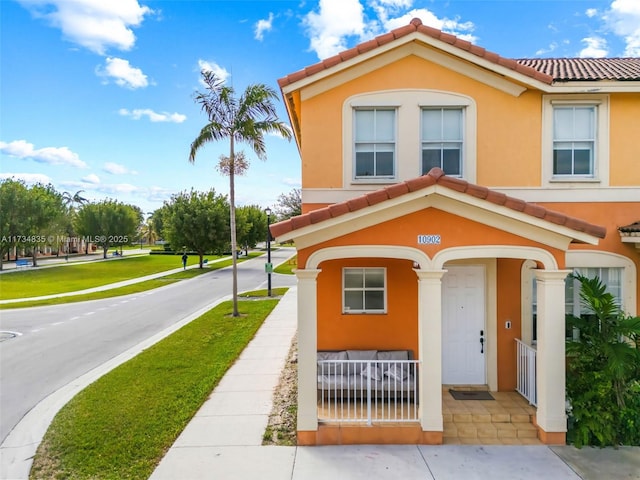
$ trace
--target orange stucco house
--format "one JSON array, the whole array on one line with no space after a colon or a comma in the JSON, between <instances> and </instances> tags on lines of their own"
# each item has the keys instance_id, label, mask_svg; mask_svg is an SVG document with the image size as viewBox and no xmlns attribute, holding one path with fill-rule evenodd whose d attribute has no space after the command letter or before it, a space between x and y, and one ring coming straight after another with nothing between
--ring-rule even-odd
<instances>
[{"instance_id":1,"label":"orange stucco house","mask_svg":"<svg viewBox=\"0 0 640 480\"><path fill-rule=\"evenodd\" d=\"M409 24L278 80L302 159L302 215L270 226L272 235L277 241L294 240L298 251L298 441L303 445L364 442L443 443L442 385L485 386L491 392L521 392L535 405L536 436L545 444L565 443L565 339L565 314L579 308L576 290L566 275L575 270L602 277L628 313L639 315L640 216L640 59L508 59L413 20ZM349 432L319 419L320 377L317 351L410 351L416 392L400 400L417 408L415 416L398 428L370 421L358 424ZM353 398L362 403L363 393Z\"/></svg>"}]
</instances>

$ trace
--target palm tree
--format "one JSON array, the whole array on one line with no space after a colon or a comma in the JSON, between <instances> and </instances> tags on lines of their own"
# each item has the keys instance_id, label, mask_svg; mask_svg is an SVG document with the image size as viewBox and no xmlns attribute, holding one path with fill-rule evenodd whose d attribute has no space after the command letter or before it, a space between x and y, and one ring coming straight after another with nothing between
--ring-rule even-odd
<instances>
[{"instance_id":1,"label":"palm tree","mask_svg":"<svg viewBox=\"0 0 640 480\"><path fill-rule=\"evenodd\" d=\"M236 174L242 174L248 165L242 152L235 153L235 143L244 143L249 145L260 159L266 159L266 151L263 134L275 133L290 141L292 135L287 125L278 119L274 102L277 97L275 90L263 84L249 85L240 98L236 98L233 87L227 86L212 71L201 71L205 85L205 92L196 92L194 97L195 101L207 115L209 122L201 130L199 136L191 143L189 162L194 163L197 152L204 144L229 139L229 155L221 157L218 167L221 173L229 175L230 221L233 280L233 317L239 316L237 305L237 277L235 203L235 193L234 178Z\"/></svg>"},{"instance_id":2,"label":"palm tree","mask_svg":"<svg viewBox=\"0 0 640 480\"><path fill-rule=\"evenodd\" d=\"M68 237L75 237L75 234L73 230L73 219L76 213L76 204L81 206L89 202L88 200L80 195L85 191L84 190L80 190L73 194L65 190L62 194L62 200L64 205L68 208L69 216ZM66 253L70 253L69 251L70 247L69 243L69 239L67 239ZM88 253L88 242L87 244L85 253ZM82 247L78 244L78 248Z\"/></svg>"}]
</instances>

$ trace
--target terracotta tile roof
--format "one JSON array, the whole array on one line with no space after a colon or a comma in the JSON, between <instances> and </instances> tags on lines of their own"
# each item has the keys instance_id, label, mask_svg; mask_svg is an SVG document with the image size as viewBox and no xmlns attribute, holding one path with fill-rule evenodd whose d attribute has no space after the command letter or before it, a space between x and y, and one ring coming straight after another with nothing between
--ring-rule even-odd
<instances>
[{"instance_id":1,"label":"terracotta tile roof","mask_svg":"<svg viewBox=\"0 0 640 480\"><path fill-rule=\"evenodd\" d=\"M584 81L603 80L626 81L640 81L640 58L537 58L535 59L517 59L518 64L533 68L552 77L556 81Z\"/></svg>"},{"instance_id":2,"label":"terracotta tile roof","mask_svg":"<svg viewBox=\"0 0 640 480\"><path fill-rule=\"evenodd\" d=\"M620 227L618 229L619 232L626 233L640 233L640 220L629 225Z\"/></svg>"},{"instance_id":3,"label":"terracotta tile roof","mask_svg":"<svg viewBox=\"0 0 640 480\"><path fill-rule=\"evenodd\" d=\"M440 168L433 168L426 175L392 185L364 195L320 209L271 225L270 230L274 237L279 237L301 228L312 225L392 199L408 193L417 191L437 184L495 204L503 206L543 220L600 238L604 238L606 234L606 229L556 211L503 194L458 178L446 176Z\"/></svg>"},{"instance_id":4,"label":"terracotta tile roof","mask_svg":"<svg viewBox=\"0 0 640 480\"><path fill-rule=\"evenodd\" d=\"M435 28L424 25L419 18L413 18L409 24L395 29L324 60L318 63L279 79L278 83L281 88L310 76L369 51L415 32L419 32L446 43L484 59L540 81L547 84L552 84L553 77L515 60L506 58L450 34L445 33Z\"/></svg>"}]
</instances>

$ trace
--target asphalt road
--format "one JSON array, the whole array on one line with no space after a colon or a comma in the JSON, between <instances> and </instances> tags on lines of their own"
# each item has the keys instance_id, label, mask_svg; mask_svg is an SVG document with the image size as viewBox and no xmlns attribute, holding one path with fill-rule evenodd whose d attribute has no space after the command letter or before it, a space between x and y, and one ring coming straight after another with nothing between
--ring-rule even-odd
<instances>
[{"instance_id":1,"label":"asphalt road","mask_svg":"<svg viewBox=\"0 0 640 480\"><path fill-rule=\"evenodd\" d=\"M61 387L157 333L219 299L232 294L232 273L230 267L146 292L100 300L54 306L0 311L0 330L17 332L21 335L0 342L0 444L4 441L8 434L24 415L42 400ZM264 267L266 255L238 264L238 292L267 287ZM295 285L295 276L272 274L272 287ZM295 253L293 249L272 250L272 262L275 266Z\"/></svg>"}]
</instances>

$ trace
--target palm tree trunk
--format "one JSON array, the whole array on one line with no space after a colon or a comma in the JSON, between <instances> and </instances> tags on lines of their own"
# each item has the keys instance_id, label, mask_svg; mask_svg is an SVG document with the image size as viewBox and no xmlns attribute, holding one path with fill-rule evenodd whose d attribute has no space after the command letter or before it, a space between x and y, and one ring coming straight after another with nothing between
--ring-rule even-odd
<instances>
[{"instance_id":1,"label":"palm tree trunk","mask_svg":"<svg viewBox=\"0 0 640 480\"><path fill-rule=\"evenodd\" d=\"M230 219L231 241L232 267L232 278L233 316L238 318L239 314L238 307L237 274L236 237L235 199L235 193L234 176L235 172L234 149L234 139L231 135L230 142L230 170L229 174L230 184Z\"/></svg>"}]
</instances>

